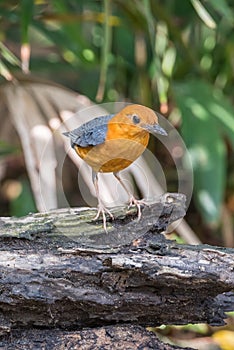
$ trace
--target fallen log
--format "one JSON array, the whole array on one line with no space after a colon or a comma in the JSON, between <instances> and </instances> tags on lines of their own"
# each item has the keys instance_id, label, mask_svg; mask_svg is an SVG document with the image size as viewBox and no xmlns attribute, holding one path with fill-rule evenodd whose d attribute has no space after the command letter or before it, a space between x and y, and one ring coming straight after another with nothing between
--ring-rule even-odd
<instances>
[{"instance_id":1,"label":"fallen log","mask_svg":"<svg viewBox=\"0 0 234 350\"><path fill-rule=\"evenodd\" d=\"M185 199L183 195L175 194L166 194L143 209L141 221L136 221L134 208L126 214L126 207L113 210L117 220L108 224L108 233L103 233L102 223L91 222L95 212L90 209L62 209L44 213L31 214L23 218L0 218L0 333L6 334L18 329L39 328L69 330L81 330L85 327L104 327L121 323L126 323L143 326L157 326L163 324L181 324L206 322L212 325L224 325L226 316L224 312L234 310L234 297L231 291L234 287L234 249L199 245L195 246L181 245L167 239L160 233L185 214Z\"/></svg>"},{"instance_id":2,"label":"fallen log","mask_svg":"<svg viewBox=\"0 0 234 350\"><path fill-rule=\"evenodd\" d=\"M109 350L135 350L139 349L156 350L175 350L179 349L188 350L193 350L189 348L184 348L163 343L158 339L155 333L148 331L142 327L129 325L119 326L107 326L99 328L93 328L76 331L67 331L59 329L53 329L47 330L41 329L19 330L13 330L10 335L2 337L0 340L0 347L9 350L41 349L50 350L67 349L78 350L92 350L96 349Z\"/></svg>"}]
</instances>

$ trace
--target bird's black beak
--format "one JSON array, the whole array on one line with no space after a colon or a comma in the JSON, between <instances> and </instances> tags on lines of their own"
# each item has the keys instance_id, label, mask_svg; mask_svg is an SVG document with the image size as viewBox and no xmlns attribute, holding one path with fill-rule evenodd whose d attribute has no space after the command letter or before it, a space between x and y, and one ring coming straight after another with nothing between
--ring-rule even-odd
<instances>
[{"instance_id":1,"label":"bird's black beak","mask_svg":"<svg viewBox=\"0 0 234 350\"><path fill-rule=\"evenodd\" d=\"M68 137L70 137L70 132L63 132L62 134Z\"/></svg>"},{"instance_id":2,"label":"bird's black beak","mask_svg":"<svg viewBox=\"0 0 234 350\"><path fill-rule=\"evenodd\" d=\"M166 131L158 124L152 124L154 125L147 124L143 126L142 125L143 129L147 130L150 133L154 134L158 134L166 136L168 135Z\"/></svg>"}]
</instances>

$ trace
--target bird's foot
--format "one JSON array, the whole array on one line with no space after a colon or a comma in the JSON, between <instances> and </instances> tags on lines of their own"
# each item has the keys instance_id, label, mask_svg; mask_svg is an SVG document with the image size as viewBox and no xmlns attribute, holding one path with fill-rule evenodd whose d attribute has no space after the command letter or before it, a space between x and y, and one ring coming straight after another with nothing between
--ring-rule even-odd
<instances>
[{"instance_id":1,"label":"bird's foot","mask_svg":"<svg viewBox=\"0 0 234 350\"><path fill-rule=\"evenodd\" d=\"M98 207L98 211L96 216L95 216L93 220L97 220L100 216L101 215L102 215L103 223L103 227L106 233L107 233L106 220L106 214L108 214L112 220L114 220L114 216L113 215L104 205L99 203Z\"/></svg>"},{"instance_id":2,"label":"bird's foot","mask_svg":"<svg viewBox=\"0 0 234 350\"><path fill-rule=\"evenodd\" d=\"M131 196L129 200L129 203L128 208L133 207L131 206L136 206L137 208L138 215L137 218L138 222L140 219L142 214L141 209L141 205L147 205L145 204L147 203L142 200L138 200L133 196Z\"/></svg>"}]
</instances>

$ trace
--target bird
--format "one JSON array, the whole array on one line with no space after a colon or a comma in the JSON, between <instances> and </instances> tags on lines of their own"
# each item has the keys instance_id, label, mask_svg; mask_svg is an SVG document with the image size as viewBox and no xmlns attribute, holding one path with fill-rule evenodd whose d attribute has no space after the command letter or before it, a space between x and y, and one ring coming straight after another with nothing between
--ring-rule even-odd
<instances>
[{"instance_id":1,"label":"bird","mask_svg":"<svg viewBox=\"0 0 234 350\"><path fill-rule=\"evenodd\" d=\"M136 206L138 213L138 221L141 217L141 201L135 198L124 183L120 176L119 172L132 164L144 151L148 145L150 134L167 136L167 132L159 125L157 115L151 108L138 104L131 104L124 107L119 113L97 117L83 124L74 130L62 133L66 136L70 138L71 146L75 151L92 169L92 178L98 202L97 214L94 218L96 221L102 214L103 227L107 233L106 217L107 213L111 219L115 218L108 208L106 208L100 195L98 183L98 173L112 173L122 186L129 196L129 206Z\"/></svg>"}]
</instances>

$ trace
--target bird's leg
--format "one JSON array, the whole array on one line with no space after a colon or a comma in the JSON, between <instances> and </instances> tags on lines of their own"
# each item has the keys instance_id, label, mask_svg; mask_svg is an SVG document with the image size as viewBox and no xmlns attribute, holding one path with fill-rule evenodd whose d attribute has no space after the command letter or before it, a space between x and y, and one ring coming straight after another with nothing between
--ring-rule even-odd
<instances>
[{"instance_id":1,"label":"bird's leg","mask_svg":"<svg viewBox=\"0 0 234 350\"><path fill-rule=\"evenodd\" d=\"M134 206L134 204L137 208L138 214L138 220L140 220L141 216L141 205L142 201L136 199L132 193L131 193L122 180L118 172L114 172L113 174L120 183L125 190L129 196L129 207Z\"/></svg>"},{"instance_id":2,"label":"bird's leg","mask_svg":"<svg viewBox=\"0 0 234 350\"><path fill-rule=\"evenodd\" d=\"M95 189L96 194L98 201L98 210L97 214L94 219L95 220L97 220L101 213L103 220L103 227L106 232L107 232L106 221L106 213L110 216L113 221L114 217L112 213L107 209L103 203L99 193L98 180L98 175L97 173L93 171L92 174L92 178Z\"/></svg>"}]
</instances>

